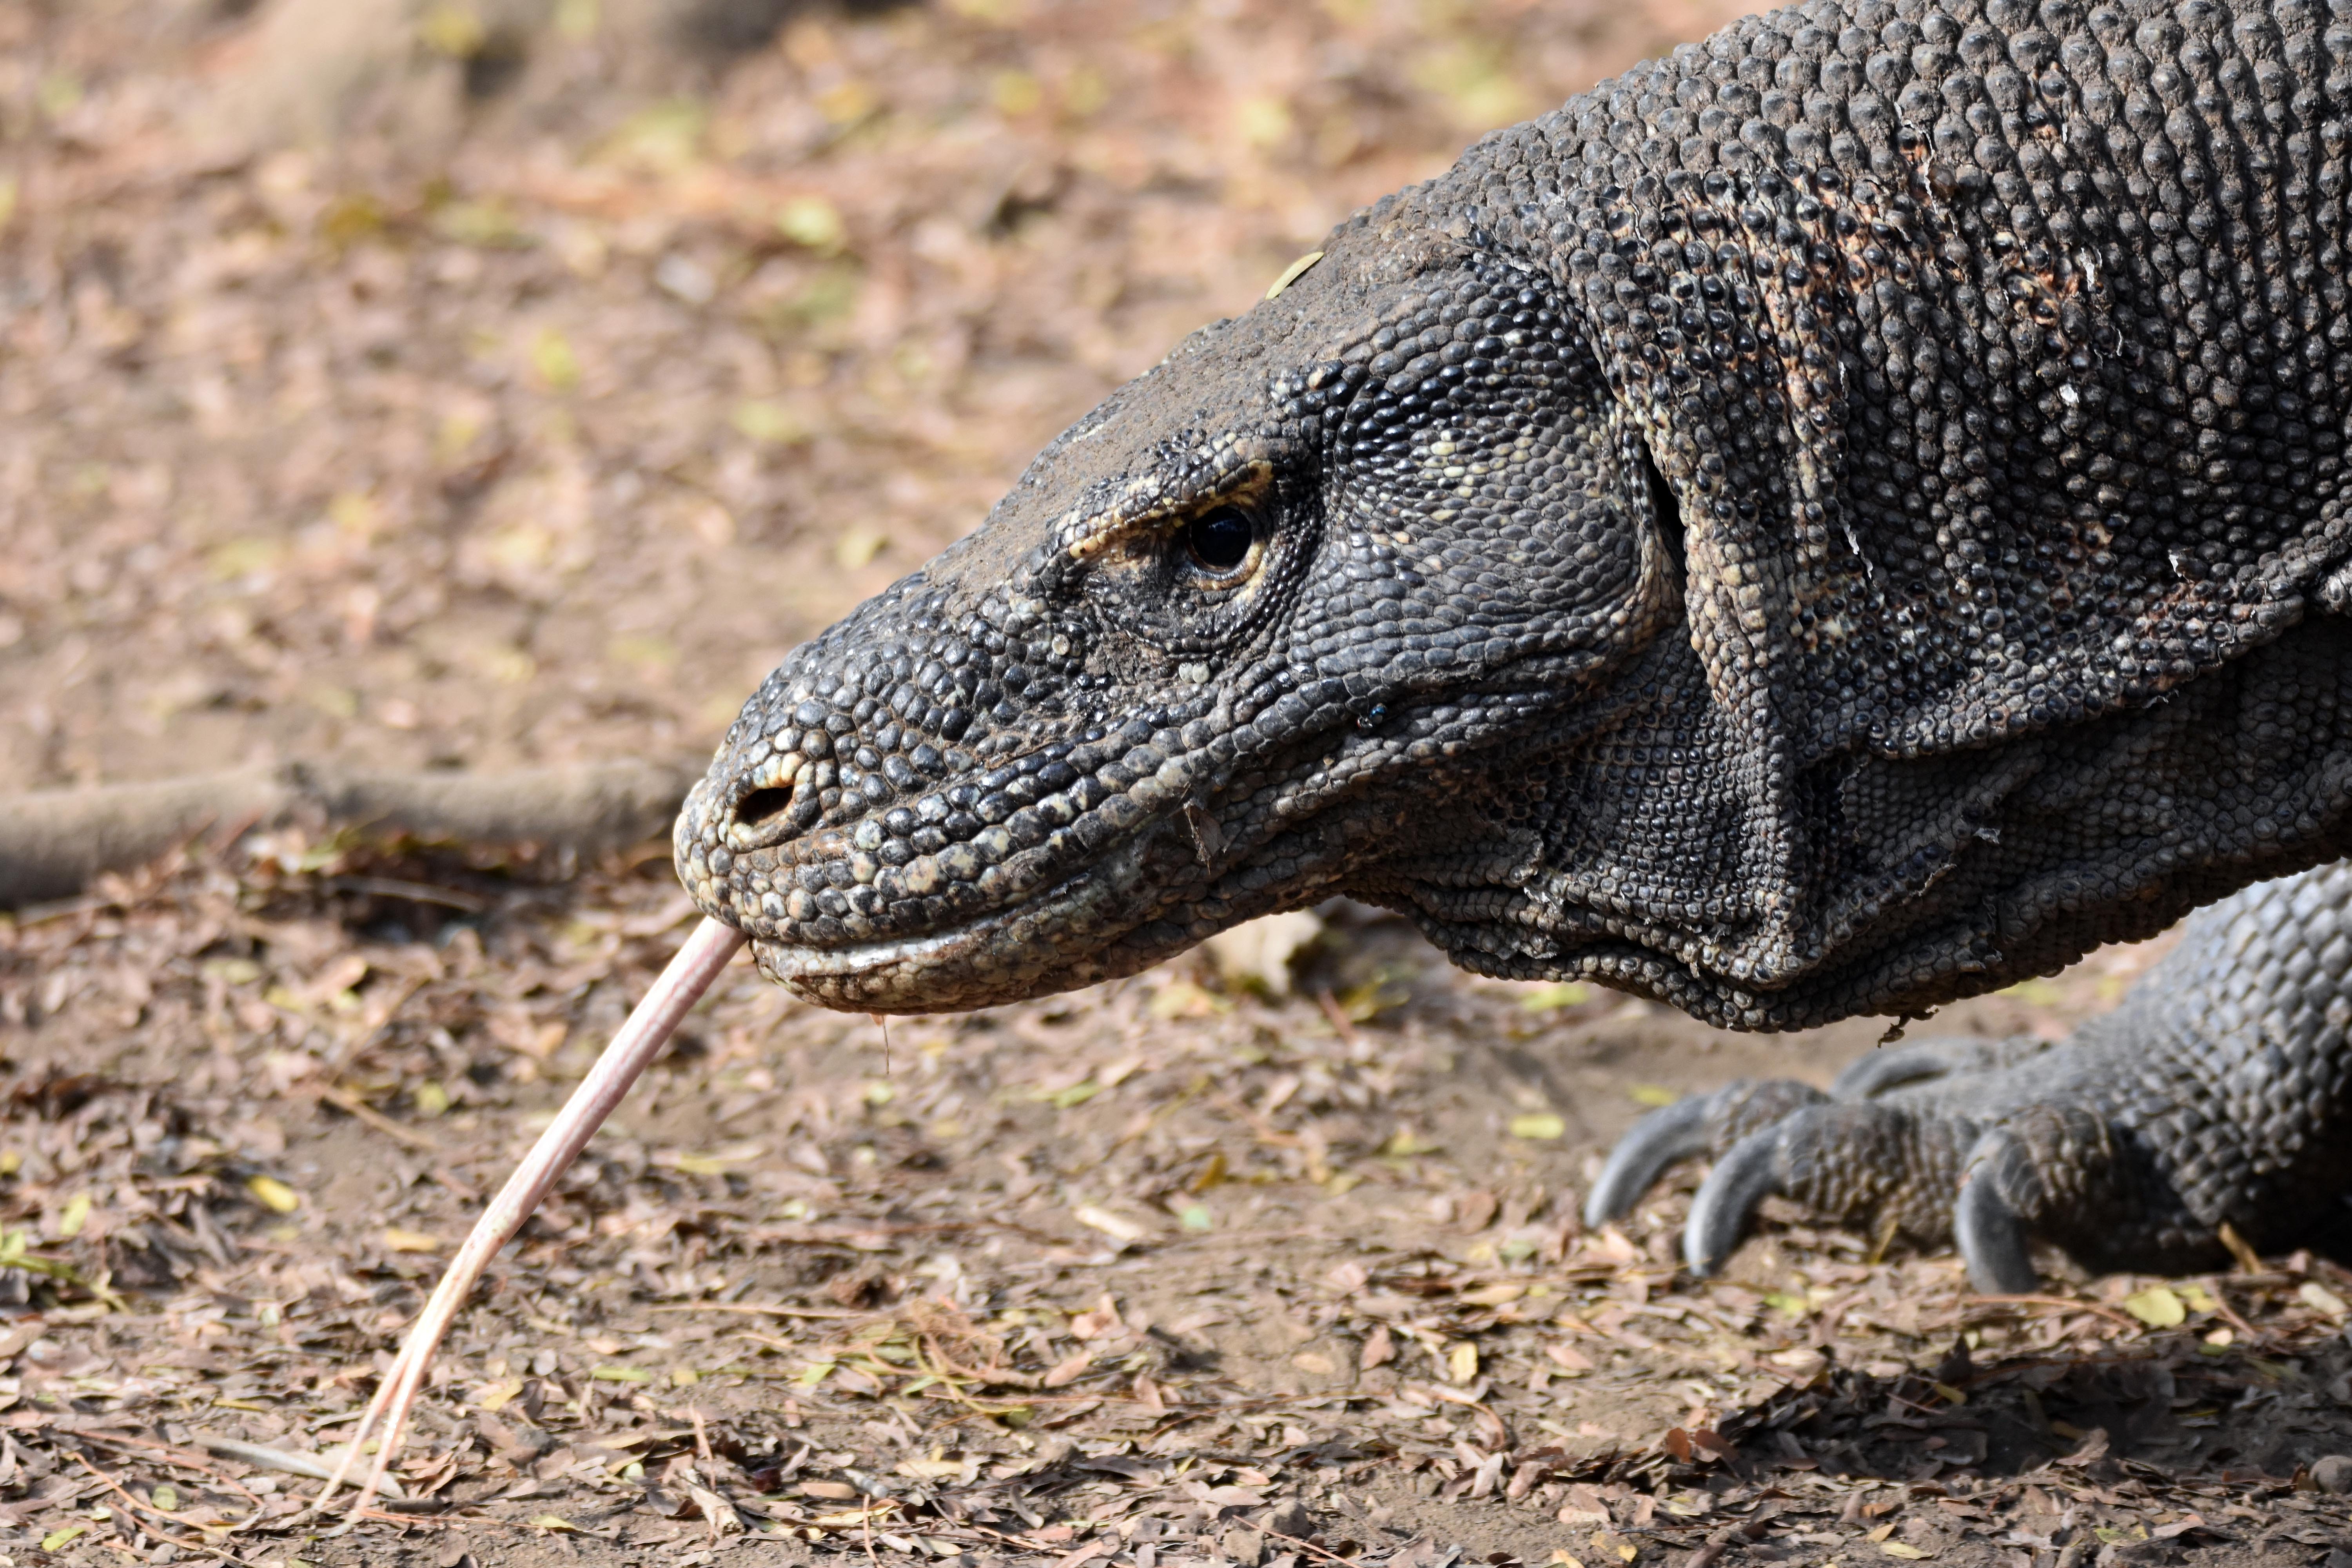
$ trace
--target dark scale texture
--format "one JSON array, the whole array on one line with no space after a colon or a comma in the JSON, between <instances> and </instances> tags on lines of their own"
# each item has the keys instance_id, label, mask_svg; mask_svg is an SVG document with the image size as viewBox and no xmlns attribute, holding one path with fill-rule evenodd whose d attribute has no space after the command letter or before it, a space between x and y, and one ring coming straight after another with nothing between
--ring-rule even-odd
<instances>
[{"instance_id":1,"label":"dark scale texture","mask_svg":"<svg viewBox=\"0 0 2352 1568\"><path fill-rule=\"evenodd\" d=\"M1129 973L1240 920L1345 891L1409 911L1465 965L1497 975L1601 979L1738 1028L1796 1028L1861 1012L1908 1013L2062 965L2099 942L2150 934L2200 903L2352 851L2352 571L2340 497L2352 383L2344 203L2352 190L2352 21L2316 5L1821 2L1740 24L1475 145L1449 174L1351 218L1279 297L1200 332L1050 446L980 531L789 658L751 700L678 824L678 867L703 908L749 931L767 973L831 1006L906 1011L975 1006Z\"/></svg>"}]
</instances>

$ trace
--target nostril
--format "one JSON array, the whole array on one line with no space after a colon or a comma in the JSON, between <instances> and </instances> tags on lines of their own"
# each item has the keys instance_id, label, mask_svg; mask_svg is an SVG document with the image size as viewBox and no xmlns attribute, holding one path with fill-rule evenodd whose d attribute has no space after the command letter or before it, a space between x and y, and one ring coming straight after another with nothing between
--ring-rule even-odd
<instances>
[{"instance_id":1,"label":"nostril","mask_svg":"<svg viewBox=\"0 0 2352 1568\"><path fill-rule=\"evenodd\" d=\"M792 786L758 788L749 793L738 802L733 815L737 825L745 828L759 828L783 813L793 805L796 792Z\"/></svg>"}]
</instances>

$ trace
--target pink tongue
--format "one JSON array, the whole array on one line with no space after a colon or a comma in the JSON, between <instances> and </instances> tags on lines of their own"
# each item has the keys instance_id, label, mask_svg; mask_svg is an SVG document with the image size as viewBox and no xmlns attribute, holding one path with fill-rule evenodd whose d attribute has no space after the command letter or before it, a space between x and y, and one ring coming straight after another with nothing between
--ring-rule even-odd
<instances>
[{"instance_id":1,"label":"pink tongue","mask_svg":"<svg viewBox=\"0 0 2352 1568\"><path fill-rule=\"evenodd\" d=\"M742 932L706 917L655 982L592 1068L480 1217L433 1293L312 1509L322 1509L381 1420L381 1442L375 1462L354 1503L355 1510L380 1490L404 1434L405 1419L438 1344L492 1258L523 1224L744 942Z\"/></svg>"}]
</instances>

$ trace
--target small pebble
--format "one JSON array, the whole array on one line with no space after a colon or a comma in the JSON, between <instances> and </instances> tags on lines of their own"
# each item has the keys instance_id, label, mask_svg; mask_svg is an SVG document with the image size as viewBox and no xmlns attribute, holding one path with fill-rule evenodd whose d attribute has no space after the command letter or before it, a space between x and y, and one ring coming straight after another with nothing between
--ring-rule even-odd
<instances>
[{"instance_id":1,"label":"small pebble","mask_svg":"<svg viewBox=\"0 0 2352 1568\"><path fill-rule=\"evenodd\" d=\"M1220 1541L1221 1553L1238 1568L1256 1568L1263 1556L1264 1540L1257 1531L1237 1525L1226 1531Z\"/></svg>"},{"instance_id":2,"label":"small pebble","mask_svg":"<svg viewBox=\"0 0 2352 1568\"><path fill-rule=\"evenodd\" d=\"M2314 1483L2321 1491L2336 1495L2352 1494L2352 1456L2332 1455L2318 1459L2311 1465L2310 1475Z\"/></svg>"}]
</instances>

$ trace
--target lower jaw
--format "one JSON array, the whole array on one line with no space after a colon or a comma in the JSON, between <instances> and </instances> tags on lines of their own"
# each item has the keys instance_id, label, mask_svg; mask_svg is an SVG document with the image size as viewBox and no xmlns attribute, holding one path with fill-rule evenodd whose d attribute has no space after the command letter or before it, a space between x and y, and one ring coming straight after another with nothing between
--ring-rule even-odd
<instances>
[{"instance_id":1,"label":"lower jaw","mask_svg":"<svg viewBox=\"0 0 2352 1568\"><path fill-rule=\"evenodd\" d=\"M1027 900L947 930L836 947L814 947L754 937L751 946L762 972L808 1001L841 1010L911 1013L959 1010L1012 1001L1091 983L1112 973L1108 949L1142 919L1136 895L1143 881L1145 841L1139 837Z\"/></svg>"}]
</instances>

